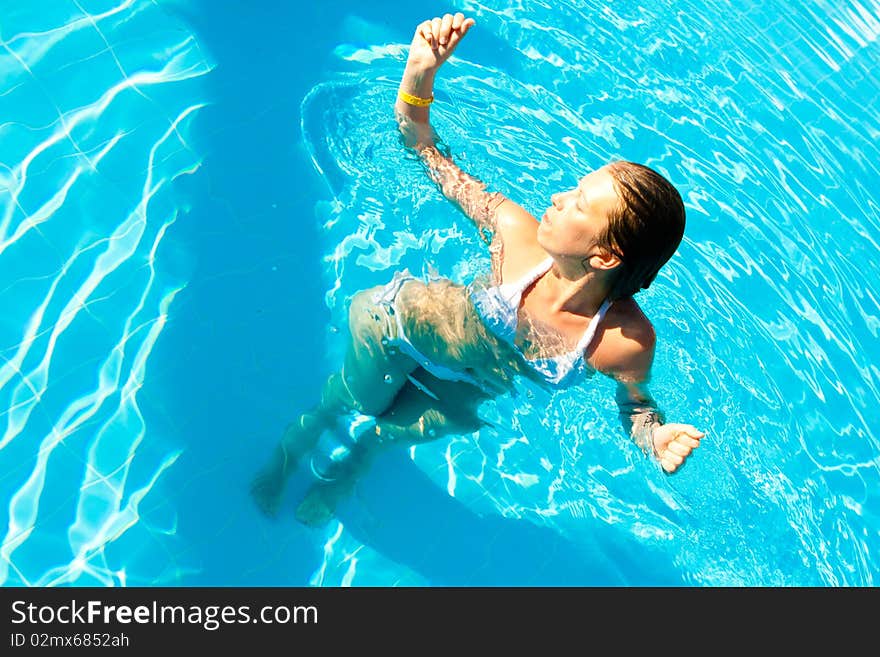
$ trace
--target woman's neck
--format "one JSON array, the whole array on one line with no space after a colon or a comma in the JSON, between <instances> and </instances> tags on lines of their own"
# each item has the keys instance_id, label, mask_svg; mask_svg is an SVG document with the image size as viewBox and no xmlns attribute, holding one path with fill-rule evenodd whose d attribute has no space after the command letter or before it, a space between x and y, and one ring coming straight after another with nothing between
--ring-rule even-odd
<instances>
[{"instance_id":1,"label":"woman's neck","mask_svg":"<svg viewBox=\"0 0 880 657\"><path fill-rule=\"evenodd\" d=\"M542 298L548 303L552 312L557 313L562 312L592 317L610 294L609 272L584 267L583 261L570 262L567 267L565 261L554 260L549 270L537 280L536 285Z\"/></svg>"}]
</instances>

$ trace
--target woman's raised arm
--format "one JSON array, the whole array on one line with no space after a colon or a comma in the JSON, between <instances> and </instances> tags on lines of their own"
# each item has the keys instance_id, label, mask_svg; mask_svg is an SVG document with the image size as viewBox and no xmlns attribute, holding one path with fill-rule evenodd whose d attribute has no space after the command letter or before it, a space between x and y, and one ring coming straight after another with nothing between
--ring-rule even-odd
<instances>
[{"instance_id":1,"label":"woman's raised arm","mask_svg":"<svg viewBox=\"0 0 880 657\"><path fill-rule=\"evenodd\" d=\"M445 197L458 206L464 214L474 221L483 239L489 242L496 228L496 210L506 199L501 193L487 191L484 183L461 170L451 159L440 152L436 145L436 135L430 123L430 105L433 101L434 78L441 65L446 62L463 37L476 22L457 13L424 21L417 27L411 44L405 69L399 88L395 109L399 127L406 146L415 150L426 167L427 173L438 186Z\"/></svg>"}]
</instances>

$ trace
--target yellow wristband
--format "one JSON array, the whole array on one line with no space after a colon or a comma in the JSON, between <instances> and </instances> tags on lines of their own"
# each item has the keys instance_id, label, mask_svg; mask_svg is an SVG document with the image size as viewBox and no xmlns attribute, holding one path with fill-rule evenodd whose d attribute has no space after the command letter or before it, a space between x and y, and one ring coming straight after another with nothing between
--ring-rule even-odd
<instances>
[{"instance_id":1,"label":"yellow wristband","mask_svg":"<svg viewBox=\"0 0 880 657\"><path fill-rule=\"evenodd\" d=\"M416 107L426 107L434 101L433 95L429 98L423 98L412 95L400 90L398 92L398 96L403 102Z\"/></svg>"}]
</instances>

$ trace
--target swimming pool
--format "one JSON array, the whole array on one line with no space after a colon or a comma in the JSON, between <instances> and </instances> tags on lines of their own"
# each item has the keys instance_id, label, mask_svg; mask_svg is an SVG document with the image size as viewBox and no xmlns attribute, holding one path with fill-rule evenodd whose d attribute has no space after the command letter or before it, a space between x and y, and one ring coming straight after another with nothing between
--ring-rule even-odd
<instances>
[{"instance_id":1,"label":"swimming pool","mask_svg":"<svg viewBox=\"0 0 880 657\"><path fill-rule=\"evenodd\" d=\"M299 7L270 2L218 7L206 0L58 0L4 5L0 44L0 493L4 499L0 578L4 585L185 585L552 585L873 586L879 574L880 304L878 144L880 3L872 1L549 2L488 3ZM462 167L540 215L551 194L614 157L653 165L680 187L689 221L682 247L639 300L659 334L652 389L670 420L690 422L707 432L702 446L678 475L665 477L621 434L608 380L554 396L524 388L531 405L502 399L490 409L498 428L385 455L327 528L305 529L288 510L277 522L260 517L248 494L250 480L296 411L316 401L319 385L341 359L346 299L359 289L386 282L398 268L465 280L489 267L482 244L401 148L390 111L412 30L424 18L458 9L478 22L438 78L434 125Z\"/></svg>"}]
</instances>

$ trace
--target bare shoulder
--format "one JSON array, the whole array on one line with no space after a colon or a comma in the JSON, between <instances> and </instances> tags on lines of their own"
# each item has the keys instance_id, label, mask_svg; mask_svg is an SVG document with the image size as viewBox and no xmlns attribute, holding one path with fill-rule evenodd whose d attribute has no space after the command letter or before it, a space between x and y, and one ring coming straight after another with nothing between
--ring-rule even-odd
<instances>
[{"instance_id":1,"label":"bare shoulder","mask_svg":"<svg viewBox=\"0 0 880 657\"><path fill-rule=\"evenodd\" d=\"M537 233L539 221L523 207L506 198L497 208L495 216L495 230L503 246L502 277L506 280L514 279L523 275L548 255L539 245L537 239Z\"/></svg>"},{"instance_id":2,"label":"bare shoulder","mask_svg":"<svg viewBox=\"0 0 880 657\"><path fill-rule=\"evenodd\" d=\"M537 243L537 237L538 220L522 206L505 197L496 210L496 228L511 239L520 239Z\"/></svg>"},{"instance_id":3,"label":"bare shoulder","mask_svg":"<svg viewBox=\"0 0 880 657\"><path fill-rule=\"evenodd\" d=\"M616 378L643 380L648 376L653 360L656 343L656 334L653 325L637 303L632 297L616 300L610 307L601 325L601 338L595 341L593 353L588 355L591 365L597 369Z\"/></svg>"},{"instance_id":4,"label":"bare shoulder","mask_svg":"<svg viewBox=\"0 0 880 657\"><path fill-rule=\"evenodd\" d=\"M653 345L656 339L656 335L653 325L634 298L626 297L613 302L609 308L605 318L606 326L617 329L620 333L621 337L631 342L642 344L648 342Z\"/></svg>"}]
</instances>

